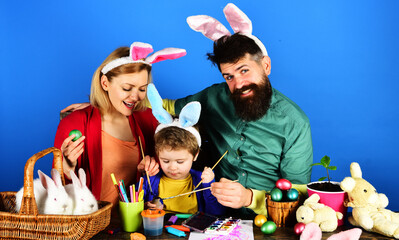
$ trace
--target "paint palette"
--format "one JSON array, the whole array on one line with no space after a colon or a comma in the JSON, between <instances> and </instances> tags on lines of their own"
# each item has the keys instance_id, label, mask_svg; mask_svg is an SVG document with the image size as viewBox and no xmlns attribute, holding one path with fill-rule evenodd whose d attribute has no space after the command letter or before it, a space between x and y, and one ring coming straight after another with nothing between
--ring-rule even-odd
<instances>
[{"instance_id":1,"label":"paint palette","mask_svg":"<svg viewBox=\"0 0 399 240\"><path fill-rule=\"evenodd\" d=\"M229 218L223 219L219 219L206 229L204 233L209 234L221 234L223 235L228 234L239 224L240 220L241 219L236 219L231 217Z\"/></svg>"},{"instance_id":2,"label":"paint palette","mask_svg":"<svg viewBox=\"0 0 399 240\"><path fill-rule=\"evenodd\" d=\"M223 219L217 218L216 216L210 215L202 212L198 212L193 215L188 219L183 222L182 225L191 229L195 231L202 232L208 234L222 234L224 235L229 233L238 225L241 220L237 219L231 217Z\"/></svg>"}]
</instances>

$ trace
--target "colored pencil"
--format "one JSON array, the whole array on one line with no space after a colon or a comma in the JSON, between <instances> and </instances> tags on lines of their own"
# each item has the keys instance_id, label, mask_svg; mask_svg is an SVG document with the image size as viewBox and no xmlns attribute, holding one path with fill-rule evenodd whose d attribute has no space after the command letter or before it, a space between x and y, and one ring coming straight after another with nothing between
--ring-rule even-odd
<instances>
[{"instance_id":1,"label":"colored pencil","mask_svg":"<svg viewBox=\"0 0 399 240\"><path fill-rule=\"evenodd\" d=\"M124 199L124 202L129 202L127 196L126 191L123 186L121 180L119 183L120 190Z\"/></svg>"},{"instance_id":2,"label":"colored pencil","mask_svg":"<svg viewBox=\"0 0 399 240\"><path fill-rule=\"evenodd\" d=\"M118 184L115 178L114 173L111 173L111 177L114 184L114 186L117 192L118 192L119 198L121 201L124 201L118 186Z\"/></svg>"},{"instance_id":3,"label":"colored pencil","mask_svg":"<svg viewBox=\"0 0 399 240\"><path fill-rule=\"evenodd\" d=\"M133 191L133 185L130 185L129 189L130 187L130 197L132 204L134 202Z\"/></svg>"},{"instance_id":4,"label":"colored pencil","mask_svg":"<svg viewBox=\"0 0 399 240\"><path fill-rule=\"evenodd\" d=\"M138 187L139 185L138 190L139 194L142 190L143 184L143 179L144 178L140 177L139 183Z\"/></svg>"},{"instance_id":5,"label":"colored pencil","mask_svg":"<svg viewBox=\"0 0 399 240\"><path fill-rule=\"evenodd\" d=\"M133 196L131 197L133 197L132 202L136 202L137 197L136 199L136 197L135 186L134 183L132 189L133 193L132 191Z\"/></svg>"},{"instance_id":6,"label":"colored pencil","mask_svg":"<svg viewBox=\"0 0 399 240\"><path fill-rule=\"evenodd\" d=\"M142 201L144 196L144 192L143 189L140 193L139 191L138 198L138 202Z\"/></svg>"}]
</instances>

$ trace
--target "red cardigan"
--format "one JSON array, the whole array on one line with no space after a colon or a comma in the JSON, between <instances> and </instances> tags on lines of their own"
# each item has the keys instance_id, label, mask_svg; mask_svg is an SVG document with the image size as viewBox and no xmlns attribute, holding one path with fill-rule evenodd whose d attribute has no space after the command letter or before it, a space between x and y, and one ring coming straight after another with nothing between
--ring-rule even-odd
<instances>
[{"instance_id":1,"label":"red cardigan","mask_svg":"<svg viewBox=\"0 0 399 240\"><path fill-rule=\"evenodd\" d=\"M85 170L87 178L87 185L97 199L100 200L102 179L102 156L101 133L101 118L100 111L91 105L83 109L75 111L70 114L60 121L55 138L54 145L55 147L61 149L62 142L69 136L69 132L74 129L80 130L86 138L84 142L84 151L79 158L75 172L77 173L78 169L82 168ZM138 143L138 135L140 137L145 155L154 156L154 134L158 123L152 114L151 108L144 111L134 111L133 113L129 118L130 126L132 133ZM139 149L139 159L142 159L141 151ZM66 183L72 182L66 177Z\"/></svg>"}]
</instances>

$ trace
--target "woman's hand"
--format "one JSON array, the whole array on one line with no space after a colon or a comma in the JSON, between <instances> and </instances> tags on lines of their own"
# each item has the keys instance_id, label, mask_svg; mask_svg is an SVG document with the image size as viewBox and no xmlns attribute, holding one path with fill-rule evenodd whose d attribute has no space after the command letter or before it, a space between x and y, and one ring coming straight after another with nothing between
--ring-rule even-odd
<instances>
[{"instance_id":1,"label":"woman's hand","mask_svg":"<svg viewBox=\"0 0 399 240\"><path fill-rule=\"evenodd\" d=\"M252 191L243 187L240 183L236 182L232 182L232 181L225 178L221 178L219 182L215 182L211 184L211 193L217 198L218 202L224 206L233 208L237 208L246 207L250 205L252 201Z\"/></svg>"},{"instance_id":2,"label":"woman's hand","mask_svg":"<svg viewBox=\"0 0 399 240\"><path fill-rule=\"evenodd\" d=\"M74 170L77 164L77 159L80 157L84 150L84 142L85 136L80 137L79 139L74 142L72 140L75 136L75 134L72 134L72 135L65 139L61 146L61 151L63 155L63 170L66 175L70 178L70 170Z\"/></svg>"},{"instance_id":3,"label":"woman's hand","mask_svg":"<svg viewBox=\"0 0 399 240\"><path fill-rule=\"evenodd\" d=\"M151 157L147 155L148 156L145 156L143 160L138 164L137 169L142 173L146 171L147 172L149 176L153 176L157 174L159 171L159 165L156 161L154 157Z\"/></svg>"},{"instance_id":4,"label":"woman's hand","mask_svg":"<svg viewBox=\"0 0 399 240\"><path fill-rule=\"evenodd\" d=\"M208 183L212 181L214 179L215 175L211 168L207 167L205 167L203 172L202 173L201 178L203 183Z\"/></svg>"}]
</instances>

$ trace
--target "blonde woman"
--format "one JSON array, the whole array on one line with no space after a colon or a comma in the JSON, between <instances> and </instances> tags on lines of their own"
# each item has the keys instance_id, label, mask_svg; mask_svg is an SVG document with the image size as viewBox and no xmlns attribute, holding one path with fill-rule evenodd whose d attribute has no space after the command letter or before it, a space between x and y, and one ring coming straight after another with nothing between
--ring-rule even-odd
<instances>
[{"instance_id":1,"label":"blonde woman","mask_svg":"<svg viewBox=\"0 0 399 240\"><path fill-rule=\"evenodd\" d=\"M186 54L185 49L168 48L157 52L147 57L152 51L152 45L136 42L129 47L121 47L112 52L104 61L95 72L92 81L90 99L90 105L82 109L73 112L61 120L57 130L54 146L62 150L64 173L68 182L71 169L76 172L83 167L87 176L87 185L97 199L112 202L115 206L118 201L118 194L113 185L110 174L114 173L117 179L123 179L126 186L135 183L142 172L146 170L150 176L157 174L159 170L159 166L155 159L149 156L154 156L154 133L158 123L152 114L151 109L145 107L147 100L147 86L151 81L151 72L152 64L159 61L181 57ZM78 130L84 135L74 142L75 134L69 136L70 130ZM140 148L140 142L146 156L142 156Z\"/></svg>"}]
</instances>

